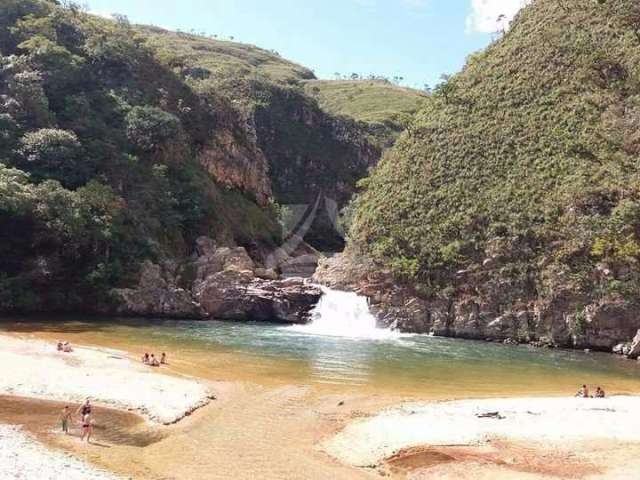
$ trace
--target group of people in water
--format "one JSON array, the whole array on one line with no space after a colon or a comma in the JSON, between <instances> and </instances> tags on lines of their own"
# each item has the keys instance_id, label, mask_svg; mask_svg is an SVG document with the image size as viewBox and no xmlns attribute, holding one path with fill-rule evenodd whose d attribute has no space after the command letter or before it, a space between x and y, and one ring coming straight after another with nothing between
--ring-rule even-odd
<instances>
[{"instance_id":1,"label":"group of people in water","mask_svg":"<svg viewBox=\"0 0 640 480\"><path fill-rule=\"evenodd\" d=\"M161 355L160 360L157 359L154 353L148 354L150 353L145 353L142 357L142 363L153 367L157 367L167 364L167 357L164 351Z\"/></svg>"},{"instance_id":2,"label":"group of people in water","mask_svg":"<svg viewBox=\"0 0 640 480\"><path fill-rule=\"evenodd\" d=\"M93 426L92 411L92 406L89 399L85 399L87 400L76 410L75 417L80 417L81 433L81 441L87 440L87 443L90 443ZM61 417L62 431L67 435L69 435L69 429L74 417L74 414L69 406L65 406L62 412Z\"/></svg>"},{"instance_id":3,"label":"group of people in water","mask_svg":"<svg viewBox=\"0 0 640 480\"><path fill-rule=\"evenodd\" d=\"M577 397L586 398L605 398L605 392L599 385L595 391L595 395L591 395L588 387L585 383L580 390L577 392L575 396Z\"/></svg>"}]
</instances>

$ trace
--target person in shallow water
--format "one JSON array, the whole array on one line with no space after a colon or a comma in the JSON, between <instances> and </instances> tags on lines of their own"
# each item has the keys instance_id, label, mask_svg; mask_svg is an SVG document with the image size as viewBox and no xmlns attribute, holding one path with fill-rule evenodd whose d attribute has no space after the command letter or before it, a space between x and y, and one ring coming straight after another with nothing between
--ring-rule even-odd
<instances>
[{"instance_id":1,"label":"person in shallow water","mask_svg":"<svg viewBox=\"0 0 640 480\"><path fill-rule=\"evenodd\" d=\"M596 390L595 397L598 398L605 398L605 393L603 389L599 386L598 386Z\"/></svg>"}]
</instances>

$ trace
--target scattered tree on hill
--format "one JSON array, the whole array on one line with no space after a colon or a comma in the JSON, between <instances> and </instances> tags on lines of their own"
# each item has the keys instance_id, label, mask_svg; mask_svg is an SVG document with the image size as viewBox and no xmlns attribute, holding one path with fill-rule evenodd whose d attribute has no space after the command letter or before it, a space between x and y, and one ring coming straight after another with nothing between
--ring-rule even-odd
<instances>
[{"instance_id":1,"label":"scattered tree on hill","mask_svg":"<svg viewBox=\"0 0 640 480\"><path fill-rule=\"evenodd\" d=\"M33 175L35 179L53 178L58 180L66 186L73 187L80 185L85 182L90 172L88 166L84 164L82 147L75 133L58 129L41 129L25 134L21 141L22 166Z\"/></svg>"},{"instance_id":2,"label":"scattered tree on hill","mask_svg":"<svg viewBox=\"0 0 640 480\"><path fill-rule=\"evenodd\" d=\"M450 103L455 95L456 87L451 75L446 74L442 74L440 78L441 78L441 82L437 84L434 90L435 94L444 98L445 103Z\"/></svg>"},{"instance_id":3,"label":"scattered tree on hill","mask_svg":"<svg viewBox=\"0 0 640 480\"><path fill-rule=\"evenodd\" d=\"M136 106L128 113L126 118L127 126L127 136L131 143L141 150L149 152L158 148L165 142L178 136L180 132L180 120L174 115L156 107L148 106Z\"/></svg>"}]
</instances>

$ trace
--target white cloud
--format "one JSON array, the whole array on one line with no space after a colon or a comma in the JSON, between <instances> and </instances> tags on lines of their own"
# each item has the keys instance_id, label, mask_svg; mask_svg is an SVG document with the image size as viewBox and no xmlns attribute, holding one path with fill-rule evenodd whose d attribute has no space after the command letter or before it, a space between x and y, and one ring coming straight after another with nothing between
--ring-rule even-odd
<instances>
[{"instance_id":1,"label":"white cloud","mask_svg":"<svg viewBox=\"0 0 640 480\"><path fill-rule=\"evenodd\" d=\"M524 6L532 0L471 0L471 12L467 18L466 22L467 32L474 32L492 33L502 29L506 29L513 18L519 11Z\"/></svg>"},{"instance_id":2,"label":"white cloud","mask_svg":"<svg viewBox=\"0 0 640 480\"><path fill-rule=\"evenodd\" d=\"M89 10L89 12L88 13L104 18L108 19L113 20L113 13L105 13L107 12Z\"/></svg>"}]
</instances>

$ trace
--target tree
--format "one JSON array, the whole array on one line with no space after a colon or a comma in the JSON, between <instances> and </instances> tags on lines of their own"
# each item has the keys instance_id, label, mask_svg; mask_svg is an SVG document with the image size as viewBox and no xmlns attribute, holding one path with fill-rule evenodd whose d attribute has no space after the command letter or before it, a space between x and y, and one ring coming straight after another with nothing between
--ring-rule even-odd
<instances>
[{"instance_id":1,"label":"tree","mask_svg":"<svg viewBox=\"0 0 640 480\"><path fill-rule=\"evenodd\" d=\"M30 70L16 71L12 76L10 75L7 83L9 98L4 103L4 110L9 114L19 123L28 125L32 127L41 128L50 125L52 117L49 107L49 101L44 89L42 76L39 72Z\"/></svg>"},{"instance_id":2,"label":"tree","mask_svg":"<svg viewBox=\"0 0 640 480\"><path fill-rule=\"evenodd\" d=\"M78 189L74 201L84 227L84 231L90 242L93 253L102 255L105 263L110 261L110 244L115 233L115 221L124 208L124 201L113 190L110 186L92 180L86 185Z\"/></svg>"},{"instance_id":3,"label":"tree","mask_svg":"<svg viewBox=\"0 0 640 480\"><path fill-rule=\"evenodd\" d=\"M151 152L157 149L170 139L178 137L181 132L181 127L180 120L174 115L152 106L136 106L128 113L126 118L127 128L127 136L130 142L139 149L146 152Z\"/></svg>"},{"instance_id":4,"label":"tree","mask_svg":"<svg viewBox=\"0 0 640 480\"><path fill-rule=\"evenodd\" d=\"M9 215L23 214L30 210L32 204L35 197L29 184L29 175L18 169L8 167L0 162L0 225L2 225L1 219Z\"/></svg>"},{"instance_id":5,"label":"tree","mask_svg":"<svg viewBox=\"0 0 640 480\"><path fill-rule=\"evenodd\" d=\"M6 113L0 113L0 157L5 159L10 158L16 145L16 141L18 129L17 123L11 115Z\"/></svg>"},{"instance_id":6,"label":"tree","mask_svg":"<svg viewBox=\"0 0 640 480\"><path fill-rule=\"evenodd\" d=\"M443 74L441 77L441 83L437 84L434 90L435 94L443 97L446 104L451 103L456 90L456 86L451 75Z\"/></svg>"},{"instance_id":7,"label":"tree","mask_svg":"<svg viewBox=\"0 0 640 480\"><path fill-rule=\"evenodd\" d=\"M3 0L0 12L0 52L6 55L10 55L14 53L18 42L10 29L17 21L29 15L36 17L45 16L53 5L36 0Z\"/></svg>"},{"instance_id":8,"label":"tree","mask_svg":"<svg viewBox=\"0 0 640 480\"><path fill-rule=\"evenodd\" d=\"M83 148L74 132L57 129L41 129L25 134L21 141L22 166L33 175L35 180L54 179L58 180L64 185L70 187L77 187L86 181L91 171L82 159Z\"/></svg>"}]
</instances>

